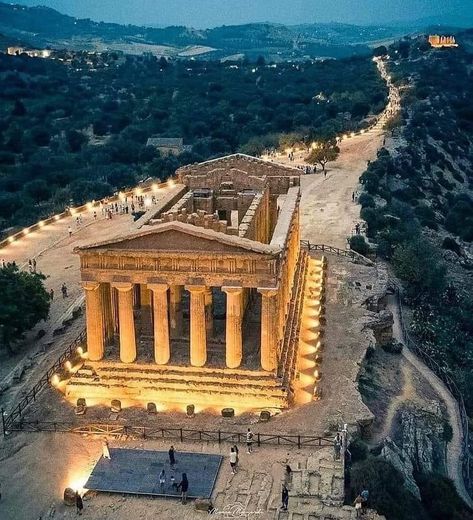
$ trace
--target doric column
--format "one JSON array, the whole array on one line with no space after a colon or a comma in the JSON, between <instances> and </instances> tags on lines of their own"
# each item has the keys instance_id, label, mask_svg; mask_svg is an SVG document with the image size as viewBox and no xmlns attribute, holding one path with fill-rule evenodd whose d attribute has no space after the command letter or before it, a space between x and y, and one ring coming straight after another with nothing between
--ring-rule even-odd
<instances>
[{"instance_id":1,"label":"doric column","mask_svg":"<svg viewBox=\"0 0 473 520\"><path fill-rule=\"evenodd\" d=\"M111 285L118 290L119 324L120 354L121 361L125 363L133 363L136 359L136 345L134 319L133 309L134 287L132 283L122 282L116 282Z\"/></svg>"},{"instance_id":2,"label":"doric column","mask_svg":"<svg viewBox=\"0 0 473 520\"><path fill-rule=\"evenodd\" d=\"M112 301L110 283L101 283L100 289L101 295L101 301L103 313L103 319L104 335L105 341L109 341L113 337L114 333L114 328L112 308Z\"/></svg>"},{"instance_id":3,"label":"doric column","mask_svg":"<svg viewBox=\"0 0 473 520\"><path fill-rule=\"evenodd\" d=\"M276 369L276 354L278 334L277 298L278 290L267 288L258 288L258 292L262 294L261 305L261 365L264 371L273 371Z\"/></svg>"},{"instance_id":4,"label":"doric column","mask_svg":"<svg viewBox=\"0 0 473 520\"><path fill-rule=\"evenodd\" d=\"M213 310L212 291L211 287L207 287L205 293L205 314L206 326L207 338L211 338L213 335Z\"/></svg>"},{"instance_id":5,"label":"doric column","mask_svg":"<svg viewBox=\"0 0 473 520\"><path fill-rule=\"evenodd\" d=\"M222 287L222 291L226 293L227 297L226 306L226 366L230 368L236 368L241 365L242 357L242 329L243 307L243 287Z\"/></svg>"},{"instance_id":6,"label":"doric column","mask_svg":"<svg viewBox=\"0 0 473 520\"><path fill-rule=\"evenodd\" d=\"M101 302L100 282L83 282L83 286L85 290L86 308L87 345L88 355L90 361L98 361L102 359L104 354L104 323Z\"/></svg>"},{"instance_id":7,"label":"doric column","mask_svg":"<svg viewBox=\"0 0 473 520\"><path fill-rule=\"evenodd\" d=\"M112 285L111 287L111 302L112 306L113 326L113 332L118 334L119 330L119 322L118 301L118 292Z\"/></svg>"},{"instance_id":8,"label":"doric column","mask_svg":"<svg viewBox=\"0 0 473 520\"><path fill-rule=\"evenodd\" d=\"M190 357L191 365L200 367L205 365L207 356L206 341L205 303L205 296L206 286L190 285L185 287L190 293Z\"/></svg>"},{"instance_id":9,"label":"doric column","mask_svg":"<svg viewBox=\"0 0 473 520\"><path fill-rule=\"evenodd\" d=\"M141 319L141 331L142 335L146 336L150 336L152 332L153 328L152 316L151 301L151 291L147 285L148 284L139 284L140 292L140 307L141 311L140 315Z\"/></svg>"},{"instance_id":10,"label":"doric column","mask_svg":"<svg viewBox=\"0 0 473 520\"><path fill-rule=\"evenodd\" d=\"M177 338L182 336L182 326L183 320L181 299L182 301L182 294L183 286L179 285L170 285L170 306L169 310L170 326L170 333L172 338Z\"/></svg>"},{"instance_id":11,"label":"doric column","mask_svg":"<svg viewBox=\"0 0 473 520\"><path fill-rule=\"evenodd\" d=\"M153 292L153 304L154 340L154 353L156 364L168 364L170 357L169 324L168 319L168 298L167 293L168 289L168 285L164 284L148 284L148 288Z\"/></svg>"}]
</instances>

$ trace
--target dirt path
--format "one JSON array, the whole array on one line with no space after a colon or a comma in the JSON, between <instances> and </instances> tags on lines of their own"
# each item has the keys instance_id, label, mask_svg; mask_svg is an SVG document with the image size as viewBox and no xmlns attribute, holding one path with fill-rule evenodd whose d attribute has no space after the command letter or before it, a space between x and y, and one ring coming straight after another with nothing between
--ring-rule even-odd
<instances>
[{"instance_id":1,"label":"dirt path","mask_svg":"<svg viewBox=\"0 0 473 520\"><path fill-rule=\"evenodd\" d=\"M406 346L402 351L404 358L418 371L423 375L446 405L448 416L448 421L452 428L452 439L447 447L447 466L448 476L452 479L459 494L471 509L473 506L473 501L466 490L462 473L462 447L463 433L458 405L456 401L444 383L414 354ZM393 335L395 339L405 344L405 339L401 330L399 310L398 304L394 295L388 297L388 307L393 314L394 318Z\"/></svg>"},{"instance_id":2,"label":"dirt path","mask_svg":"<svg viewBox=\"0 0 473 520\"><path fill-rule=\"evenodd\" d=\"M60 336L53 336L54 330L62 327L63 321L71 315L72 311L83 303L84 297L80 282L79 256L72 252L75 247L121 234L131 227L134 218L130 215L114 215L111 221L99 215L96 221L92 212L83 212L82 225L77 225L75 216L62 219L31 233L0 250L0 258L8 262L15 262L23 269L28 269L28 259L36 259L38 270L47 276L45 283L46 289L55 291L47 322L41 322L27 334L25 340L15 347L16 355L10 356L4 352L0 352L0 385L7 385L11 388L1 396L1 404L5 409L9 409L23 389L35 383L64 349L79 333L83 326L82 317ZM10 386L15 370L24 364L31 366L20 383ZM66 299L61 296L61 287L64 282L69 293ZM168 188L155 197L158 202L172 188ZM41 329L46 333L39 341L36 336ZM69 226L73 232L69 237Z\"/></svg>"}]
</instances>

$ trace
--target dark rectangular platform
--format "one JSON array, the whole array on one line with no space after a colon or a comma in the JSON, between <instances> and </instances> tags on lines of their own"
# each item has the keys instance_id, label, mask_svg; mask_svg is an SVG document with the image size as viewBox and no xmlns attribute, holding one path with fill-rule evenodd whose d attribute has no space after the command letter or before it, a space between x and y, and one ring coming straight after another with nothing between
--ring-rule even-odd
<instances>
[{"instance_id":1,"label":"dark rectangular platform","mask_svg":"<svg viewBox=\"0 0 473 520\"><path fill-rule=\"evenodd\" d=\"M96 464L88 480L84 486L85 489L104 492L130 494L176 497L181 495L176 488L172 486L170 476L174 475L176 485L181 481L182 473L186 473L189 482L188 497L193 498L199 497L210 498L212 493L223 457L219 455L190 453L175 451L176 464L173 471L169 463L168 452L133 449L110 448L111 459L100 458ZM159 482L159 474L164 467L166 475L166 482L163 488Z\"/></svg>"}]
</instances>

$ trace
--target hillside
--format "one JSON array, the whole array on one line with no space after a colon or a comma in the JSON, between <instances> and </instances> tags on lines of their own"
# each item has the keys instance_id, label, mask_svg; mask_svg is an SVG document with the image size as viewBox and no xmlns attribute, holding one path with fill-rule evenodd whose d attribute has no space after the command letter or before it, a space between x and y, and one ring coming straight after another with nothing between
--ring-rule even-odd
<instances>
[{"instance_id":1,"label":"hillside","mask_svg":"<svg viewBox=\"0 0 473 520\"><path fill-rule=\"evenodd\" d=\"M356 57L297 65L288 63L275 66L247 64L236 66L213 62L179 61L172 64L152 56L139 57L129 56L121 61L110 55L107 63L85 53L75 53L70 65L62 61L0 54L0 229L31 223L71 204L102 197L148 176L166 178L181 165L237 151L258 154L266 147L277 146L281 135L296 131L311 139L366 126L369 118L383 109L386 101L386 87L370 58ZM146 142L150 136L180 137L193 148L177 157L162 156Z\"/></svg>"},{"instance_id":2,"label":"hillside","mask_svg":"<svg viewBox=\"0 0 473 520\"><path fill-rule=\"evenodd\" d=\"M276 24L259 23L234 26L225 26L204 30L197 30L180 26L159 28L96 22L89 19L76 19L45 7L30 7L0 3L0 33L23 40L34 46L83 50L121 50L133 54L139 54L144 50L158 54L176 56L188 47L201 46L209 49L201 55L211 59L216 59L242 52L250 59L256 59L260 54L268 60L299 59L310 57L326 57L337 58L358 54L369 54L369 46L381 41L393 40L404 33L402 28L378 27L361 27L343 24L315 24L294 26L290 27Z\"/></svg>"},{"instance_id":3,"label":"hillside","mask_svg":"<svg viewBox=\"0 0 473 520\"><path fill-rule=\"evenodd\" d=\"M457 37L460 47L455 49L431 49L424 38L403 41L389 48L388 66L394 81L403 88L402 119L390 123L395 138L387 138L386 148L381 150L376 161L370 164L362 177L364 192L360 197L361 217L366 221L368 238L379 256L389 261L395 274L402 281L404 301L409 307L410 332L417 343L434 361L435 370L443 369L451 376L463 395L466 409L471 418L473 410L473 180L473 112L471 103L473 92L471 47L473 32L468 30Z\"/></svg>"}]
</instances>

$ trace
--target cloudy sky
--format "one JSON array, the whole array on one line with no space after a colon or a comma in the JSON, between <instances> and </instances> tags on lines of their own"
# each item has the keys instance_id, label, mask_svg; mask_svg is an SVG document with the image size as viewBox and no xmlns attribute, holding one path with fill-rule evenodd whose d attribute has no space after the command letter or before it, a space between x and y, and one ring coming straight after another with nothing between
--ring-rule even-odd
<instances>
[{"instance_id":1,"label":"cloudy sky","mask_svg":"<svg viewBox=\"0 0 473 520\"><path fill-rule=\"evenodd\" d=\"M292 24L334 21L338 22L360 24L372 24L401 21L407 21L433 17L441 21L443 16L448 23L455 21L460 24L466 20L472 25L473 19L473 0L15 0L19 3L30 5L44 5L54 8L63 13L82 18L89 18L99 21L107 21L127 24L166 26L171 25L183 25L201 28L264 21Z\"/></svg>"}]
</instances>

